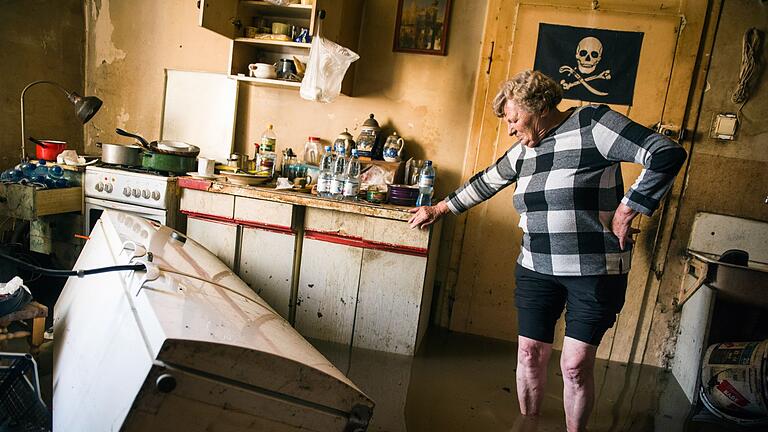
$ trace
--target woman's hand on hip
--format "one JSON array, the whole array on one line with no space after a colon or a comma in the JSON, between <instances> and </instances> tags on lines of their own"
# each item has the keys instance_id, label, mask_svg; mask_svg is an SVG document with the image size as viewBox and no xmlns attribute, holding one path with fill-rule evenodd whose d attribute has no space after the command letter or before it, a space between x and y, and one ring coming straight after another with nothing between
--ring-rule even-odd
<instances>
[{"instance_id":1,"label":"woman's hand on hip","mask_svg":"<svg viewBox=\"0 0 768 432\"><path fill-rule=\"evenodd\" d=\"M640 232L640 230L631 227L631 222L638 213L638 212L634 210L622 203L620 203L613 216L611 223L611 231L619 239L619 245L621 250L625 250L625 246L628 246L634 242L632 236Z\"/></svg>"},{"instance_id":2,"label":"woman's hand on hip","mask_svg":"<svg viewBox=\"0 0 768 432\"><path fill-rule=\"evenodd\" d=\"M411 228L417 228L424 229L433 223L444 214L450 211L444 201L442 201L433 206L425 206L409 209L409 212L414 214L408 221Z\"/></svg>"}]
</instances>

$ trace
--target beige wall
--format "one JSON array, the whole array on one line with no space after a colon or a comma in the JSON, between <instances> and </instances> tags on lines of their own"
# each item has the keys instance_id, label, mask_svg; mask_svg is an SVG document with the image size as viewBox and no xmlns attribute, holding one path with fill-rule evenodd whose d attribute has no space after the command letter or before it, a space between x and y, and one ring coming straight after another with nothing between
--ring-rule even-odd
<instances>
[{"instance_id":1,"label":"beige wall","mask_svg":"<svg viewBox=\"0 0 768 432\"><path fill-rule=\"evenodd\" d=\"M308 135L320 136L325 142L331 141L346 128L356 137L361 124L372 112L388 134L395 130L406 139L405 157L432 158L438 170L437 196L442 197L459 185L470 120L474 84L478 66L487 0L454 0L447 57L391 52L397 4L395 0L366 0L364 9L354 97L341 96L331 104L309 102L299 98L298 91L261 87L241 82L235 143L236 150L252 152L251 146L270 122L278 135L278 151L286 147L302 149ZM151 140L159 137L165 68L225 73L228 61L229 40L198 26L198 11L194 1L170 0L159 2L152 0L121 1L113 0L86 0L87 26L86 82L88 90L104 100L103 112L86 127L87 148L93 152L95 142L128 142L114 133L115 126L138 132ZM449 218L444 225L441 263L446 263L454 220Z\"/></svg>"},{"instance_id":2,"label":"beige wall","mask_svg":"<svg viewBox=\"0 0 768 432\"><path fill-rule=\"evenodd\" d=\"M81 0L7 0L0 3L0 75L2 79L0 88L0 169L6 169L18 163L21 155L20 144L20 95L23 88L34 80L52 80L58 82L66 88L82 94L83 80L83 56L84 24L83 5ZM30 88L25 97L26 136L64 140L73 148L82 149L83 130L64 94L53 87L44 84ZM27 143L27 154L34 154L34 144Z\"/></svg>"},{"instance_id":3,"label":"beige wall","mask_svg":"<svg viewBox=\"0 0 768 432\"><path fill-rule=\"evenodd\" d=\"M391 52L396 6L395 0L368 0L364 12L354 97L341 96L329 105L302 100L295 90L267 88L241 82L235 148L241 151L252 151L251 146L268 124L273 123L278 137L278 148L302 148L307 136L316 135L329 142L347 127L356 137L361 123L372 112L387 132L395 130L406 139L406 157L432 158L439 170L438 195L443 195L458 186L471 112L470 106L478 62L485 8L485 1L455 0L447 56L432 56ZM127 141L114 133L114 127L122 127L155 139L159 134L165 68L217 72L224 73L228 62L229 40L196 25L198 11L194 1L177 0L160 2L145 0L127 2L112 0L86 0L87 35L86 79L88 90L104 100L103 112L86 127L86 139L91 152L96 141Z\"/></svg>"},{"instance_id":4,"label":"beige wall","mask_svg":"<svg viewBox=\"0 0 768 432\"><path fill-rule=\"evenodd\" d=\"M695 213L702 211L768 221L768 204L763 203L768 193L768 152L766 148L768 137L765 115L768 111L768 76L764 71L754 86L751 99L744 105L740 115L741 124L735 141L729 142L710 139L708 135L713 115L722 112L736 112L739 107L730 100L739 78L743 34L751 26L768 33L768 9L760 2L748 0L725 0L722 7L700 112L695 133L683 197L673 232L672 241L656 307L645 363L666 365L675 348L678 316L672 306L677 298L683 267L683 259ZM764 43L760 57L765 59L768 54L768 46Z\"/></svg>"}]
</instances>

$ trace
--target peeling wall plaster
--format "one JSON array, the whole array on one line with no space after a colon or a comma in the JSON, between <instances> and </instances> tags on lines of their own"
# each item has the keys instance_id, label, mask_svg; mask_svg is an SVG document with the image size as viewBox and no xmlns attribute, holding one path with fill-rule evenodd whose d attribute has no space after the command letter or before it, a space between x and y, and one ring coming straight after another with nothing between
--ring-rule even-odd
<instances>
[{"instance_id":1,"label":"peeling wall plaster","mask_svg":"<svg viewBox=\"0 0 768 432\"><path fill-rule=\"evenodd\" d=\"M110 15L110 0L100 0L101 5L100 7L96 4L91 4L91 12L92 18L95 22L92 33L95 47L95 58L96 64L100 65L111 64L126 57L125 51L117 48L114 44L112 39L114 28Z\"/></svg>"},{"instance_id":2,"label":"peeling wall plaster","mask_svg":"<svg viewBox=\"0 0 768 432\"><path fill-rule=\"evenodd\" d=\"M18 163L21 157L20 98L22 89L28 84L37 80L51 80L59 83L66 88L83 94L83 63L84 17L82 0L59 0L54 2L45 0L7 0L0 3L0 75L3 79L0 88L0 162L0 169L6 169ZM82 152L83 144L83 127L74 116L72 107L60 91L49 85L38 85L30 88L25 97L25 133L29 136L67 141L70 147ZM34 156L34 145L27 142L25 146L26 153Z\"/></svg>"}]
</instances>

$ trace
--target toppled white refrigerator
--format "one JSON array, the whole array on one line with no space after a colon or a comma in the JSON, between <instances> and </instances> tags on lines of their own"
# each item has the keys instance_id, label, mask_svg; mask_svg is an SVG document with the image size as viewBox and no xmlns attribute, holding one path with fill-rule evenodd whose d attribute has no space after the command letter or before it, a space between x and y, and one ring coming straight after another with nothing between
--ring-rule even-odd
<instances>
[{"instance_id":1,"label":"toppled white refrigerator","mask_svg":"<svg viewBox=\"0 0 768 432\"><path fill-rule=\"evenodd\" d=\"M152 221L118 211L104 211L76 263L76 270L144 262L147 270L115 271L69 279L54 309L54 330L53 423L55 431L277 431L366 431L375 404L215 256L189 238Z\"/></svg>"}]
</instances>

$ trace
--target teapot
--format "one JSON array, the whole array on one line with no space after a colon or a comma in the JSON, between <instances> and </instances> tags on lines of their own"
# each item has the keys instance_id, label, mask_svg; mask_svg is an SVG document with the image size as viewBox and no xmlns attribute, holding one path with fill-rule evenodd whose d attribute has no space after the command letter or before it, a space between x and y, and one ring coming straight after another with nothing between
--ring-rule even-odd
<instances>
[{"instance_id":1,"label":"teapot","mask_svg":"<svg viewBox=\"0 0 768 432\"><path fill-rule=\"evenodd\" d=\"M404 139L398 135L396 131L388 137L383 147L383 159L388 162L400 162L402 159L402 154L404 147Z\"/></svg>"},{"instance_id":2,"label":"teapot","mask_svg":"<svg viewBox=\"0 0 768 432\"><path fill-rule=\"evenodd\" d=\"M374 114L370 114L368 119L364 121L357 139L358 156L372 158L376 155L376 149L381 129L378 123L374 118Z\"/></svg>"},{"instance_id":3,"label":"teapot","mask_svg":"<svg viewBox=\"0 0 768 432\"><path fill-rule=\"evenodd\" d=\"M334 150L339 154L343 154L348 157L351 153L351 150L356 148L356 144L352 136L345 127L345 132L340 133L334 142Z\"/></svg>"}]
</instances>

